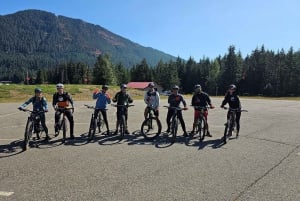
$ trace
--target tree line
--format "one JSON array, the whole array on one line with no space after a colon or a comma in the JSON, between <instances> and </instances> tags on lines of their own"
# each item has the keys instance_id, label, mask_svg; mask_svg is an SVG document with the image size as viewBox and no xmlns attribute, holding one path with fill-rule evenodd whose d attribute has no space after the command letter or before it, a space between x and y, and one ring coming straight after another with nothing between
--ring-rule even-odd
<instances>
[{"instance_id":1,"label":"tree line","mask_svg":"<svg viewBox=\"0 0 300 201\"><path fill-rule=\"evenodd\" d=\"M31 69L33 70L22 69L17 72L12 72L1 70L2 79L12 80L14 82L19 82L24 81L29 84L51 83L90 84L99 84L118 85L122 83L127 83L131 81L153 81L161 86L165 90L169 90L174 84L179 85L182 93L192 93L195 84L200 84L204 90L211 95L223 95L229 84L237 84L239 94L245 95L284 96L300 96L300 52L290 48L286 54L284 50L276 52L265 50L264 46L256 49L249 55L243 58L240 52L236 52L235 47L230 45L227 53L222 57L220 56L212 60L205 57L201 59L197 62L191 57L186 61L179 57L174 61L165 62L161 61L154 66L148 66L146 59L144 59L139 63L130 67L123 66L122 62L118 64L113 64L109 56L105 54L98 56L94 66L90 67L88 64L70 62L58 65L52 68Z\"/></svg>"}]
</instances>

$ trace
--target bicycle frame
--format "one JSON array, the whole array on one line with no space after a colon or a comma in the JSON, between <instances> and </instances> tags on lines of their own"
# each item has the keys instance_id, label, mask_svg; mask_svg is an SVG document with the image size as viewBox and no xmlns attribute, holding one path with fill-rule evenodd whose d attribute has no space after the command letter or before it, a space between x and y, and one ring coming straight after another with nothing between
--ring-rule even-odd
<instances>
[{"instance_id":1,"label":"bicycle frame","mask_svg":"<svg viewBox=\"0 0 300 201\"><path fill-rule=\"evenodd\" d=\"M178 128L178 114L177 116L178 111L182 110L182 108L181 107L177 107L163 106L169 109L174 110L174 111L171 118L171 131L172 137L171 142L174 143L176 139Z\"/></svg>"},{"instance_id":2,"label":"bicycle frame","mask_svg":"<svg viewBox=\"0 0 300 201\"><path fill-rule=\"evenodd\" d=\"M98 109L93 106L85 105L88 109L93 109L94 111L92 114L90 122L90 125L88 135L89 140L93 139L93 136L94 138L96 131L97 126L98 128L99 133L101 132L101 128L105 125L104 124L100 108L97 116L96 118L94 115L95 111L96 110Z\"/></svg>"}]
</instances>

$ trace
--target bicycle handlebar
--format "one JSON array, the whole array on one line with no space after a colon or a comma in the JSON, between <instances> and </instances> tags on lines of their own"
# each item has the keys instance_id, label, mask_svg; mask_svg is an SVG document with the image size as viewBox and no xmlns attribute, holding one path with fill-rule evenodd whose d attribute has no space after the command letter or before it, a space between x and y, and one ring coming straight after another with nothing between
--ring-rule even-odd
<instances>
[{"instance_id":1,"label":"bicycle handlebar","mask_svg":"<svg viewBox=\"0 0 300 201\"><path fill-rule=\"evenodd\" d=\"M24 108L20 108L22 107L18 108L20 111L34 113L38 114L41 113L45 113L45 111L44 110L40 111L35 110L31 110Z\"/></svg>"},{"instance_id":2,"label":"bicycle handlebar","mask_svg":"<svg viewBox=\"0 0 300 201\"><path fill-rule=\"evenodd\" d=\"M123 105L111 104L112 106L117 107L127 107L136 106L134 105Z\"/></svg>"},{"instance_id":3,"label":"bicycle handlebar","mask_svg":"<svg viewBox=\"0 0 300 201\"><path fill-rule=\"evenodd\" d=\"M181 110L187 110L187 108L176 107L166 106L162 106L168 108L168 109Z\"/></svg>"},{"instance_id":4,"label":"bicycle handlebar","mask_svg":"<svg viewBox=\"0 0 300 201\"><path fill-rule=\"evenodd\" d=\"M248 110L238 109L240 108L235 109L228 107L223 107L224 110L234 111L241 112L248 112Z\"/></svg>"}]
</instances>

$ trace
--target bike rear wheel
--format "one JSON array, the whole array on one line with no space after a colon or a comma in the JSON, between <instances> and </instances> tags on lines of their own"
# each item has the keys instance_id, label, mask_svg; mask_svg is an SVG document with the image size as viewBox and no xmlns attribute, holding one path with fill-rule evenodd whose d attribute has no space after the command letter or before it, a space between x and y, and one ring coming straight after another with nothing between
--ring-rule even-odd
<instances>
[{"instance_id":1,"label":"bike rear wheel","mask_svg":"<svg viewBox=\"0 0 300 201\"><path fill-rule=\"evenodd\" d=\"M148 140L152 140L158 136L161 132L162 127L159 119L154 117L150 117L146 119L145 119L142 124L141 129L141 133L144 137L144 138Z\"/></svg>"},{"instance_id":2,"label":"bike rear wheel","mask_svg":"<svg viewBox=\"0 0 300 201\"><path fill-rule=\"evenodd\" d=\"M29 143L30 140L32 136L33 128L33 123L32 121L28 119L26 126L24 137L23 149L24 151L27 150Z\"/></svg>"}]
</instances>

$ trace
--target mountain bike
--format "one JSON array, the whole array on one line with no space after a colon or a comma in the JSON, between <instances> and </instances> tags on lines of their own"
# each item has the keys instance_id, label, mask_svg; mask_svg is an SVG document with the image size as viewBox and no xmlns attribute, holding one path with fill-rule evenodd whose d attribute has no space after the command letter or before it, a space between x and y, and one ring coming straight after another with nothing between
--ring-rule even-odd
<instances>
[{"instance_id":1,"label":"mountain bike","mask_svg":"<svg viewBox=\"0 0 300 201\"><path fill-rule=\"evenodd\" d=\"M40 118L40 114L46 112L44 111L34 111L22 108L17 108L20 110L25 112L29 112L30 114L27 120L24 136L23 147L22 147L24 151L27 150L30 140L32 139L35 141L37 139L39 140L44 132L44 128L42 127ZM33 132L34 133L36 134L36 138L32 137Z\"/></svg>"},{"instance_id":2,"label":"mountain bike","mask_svg":"<svg viewBox=\"0 0 300 201\"><path fill-rule=\"evenodd\" d=\"M194 133L197 134L198 132L199 136L199 140L202 141L203 141L207 133L208 129L208 124L204 115L205 115L205 113L209 108L210 107L193 106L195 109L196 110L200 111L200 114L198 119L197 120L195 129ZM192 138L194 134L192 133L190 135Z\"/></svg>"},{"instance_id":3,"label":"mountain bike","mask_svg":"<svg viewBox=\"0 0 300 201\"><path fill-rule=\"evenodd\" d=\"M104 124L104 121L102 117L101 111L99 111L97 117L94 117L94 112L93 112L91 117L89 129L88 134L88 139L91 140L94 138L97 128L98 128L98 132L100 133L102 128L103 128ZM95 112L96 108L94 106L90 106L85 104L84 106L85 106L89 109L93 109Z\"/></svg>"},{"instance_id":4,"label":"mountain bike","mask_svg":"<svg viewBox=\"0 0 300 201\"><path fill-rule=\"evenodd\" d=\"M149 106L148 105L147 113L147 117L143 122L141 126L141 133L144 137L145 139L152 140L158 136L161 132L162 126L160 121L159 118L154 115L155 110L153 107Z\"/></svg>"},{"instance_id":5,"label":"mountain bike","mask_svg":"<svg viewBox=\"0 0 300 201\"><path fill-rule=\"evenodd\" d=\"M58 133L56 135L57 137L62 129L63 135L62 143L65 143L67 130L68 129L67 124L67 119L66 114L65 112L71 109L75 109L73 108L58 108L55 110L60 111L60 117L58 122L56 126Z\"/></svg>"},{"instance_id":6,"label":"mountain bike","mask_svg":"<svg viewBox=\"0 0 300 201\"><path fill-rule=\"evenodd\" d=\"M176 139L178 128L178 121L179 121L177 113L179 113L177 112L184 109L180 107L177 107L163 106L169 109L174 110L174 111L171 118L171 123L170 127L171 135L171 143L174 143Z\"/></svg>"},{"instance_id":7,"label":"mountain bike","mask_svg":"<svg viewBox=\"0 0 300 201\"><path fill-rule=\"evenodd\" d=\"M121 108L121 112L120 119L116 120L119 122L119 126L120 138L118 139L122 140L124 138L125 132L127 126L126 123L125 112L128 107L131 107L135 105L118 105L112 104L112 106L119 108Z\"/></svg>"},{"instance_id":8,"label":"mountain bike","mask_svg":"<svg viewBox=\"0 0 300 201\"><path fill-rule=\"evenodd\" d=\"M247 110L235 109L224 107L222 107L226 110L229 110L229 118L228 118L226 123L224 124L225 126L224 134L223 139L224 144L226 144L230 136L232 136L232 132L233 132L236 126L236 112L248 112ZM236 131L236 137L238 137L239 133L239 131Z\"/></svg>"}]
</instances>

